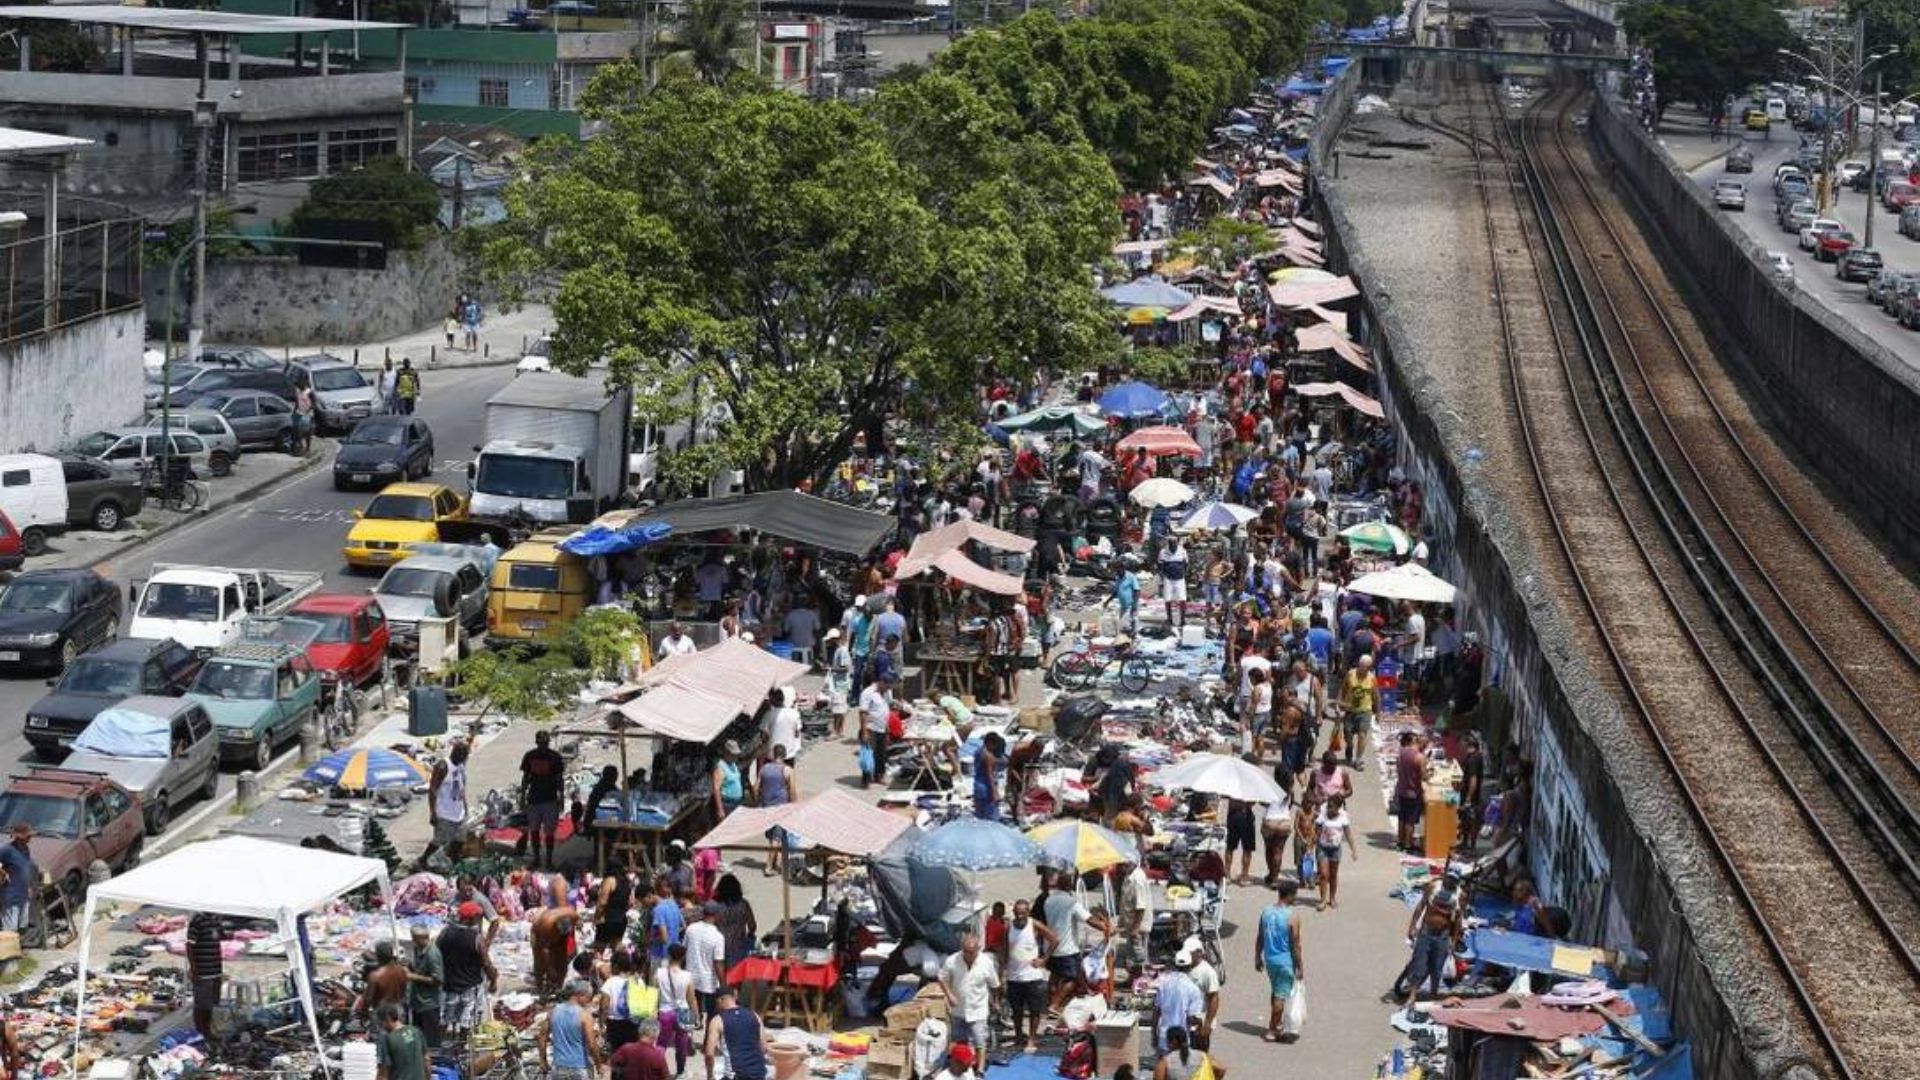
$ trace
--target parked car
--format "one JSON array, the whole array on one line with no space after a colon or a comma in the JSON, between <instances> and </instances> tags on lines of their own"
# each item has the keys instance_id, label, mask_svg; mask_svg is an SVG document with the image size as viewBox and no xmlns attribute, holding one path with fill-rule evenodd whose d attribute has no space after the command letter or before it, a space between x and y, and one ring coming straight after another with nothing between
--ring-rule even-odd
<instances>
[{"instance_id":1,"label":"parked car","mask_svg":"<svg viewBox=\"0 0 1920 1080\"><path fill-rule=\"evenodd\" d=\"M1816 249L1821 235L1831 230L1844 229L1844 224L1836 219L1821 217L1817 217L1800 230L1798 236L1798 246L1803 251L1812 251Z\"/></svg>"},{"instance_id":2,"label":"parked car","mask_svg":"<svg viewBox=\"0 0 1920 1080\"><path fill-rule=\"evenodd\" d=\"M186 698L205 705L217 728L222 759L243 761L254 770L265 770L276 747L294 737L316 712L322 686L302 648L286 642L252 642L232 644L212 655L201 668Z\"/></svg>"},{"instance_id":3,"label":"parked car","mask_svg":"<svg viewBox=\"0 0 1920 1080\"><path fill-rule=\"evenodd\" d=\"M0 454L0 506L19 529L26 554L30 557L45 553L49 536L64 532L68 525L68 499L65 482L59 462L55 459L41 454L21 453L17 454Z\"/></svg>"},{"instance_id":4,"label":"parked car","mask_svg":"<svg viewBox=\"0 0 1920 1080\"><path fill-rule=\"evenodd\" d=\"M1877 306L1883 306L1891 290L1907 272L1883 267L1871 275L1866 281L1865 297L1868 302Z\"/></svg>"},{"instance_id":5,"label":"parked car","mask_svg":"<svg viewBox=\"0 0 1920 1080\"><path fill-rule=\"evenodd\" d=\"M286 362L256 347L240 346L204 347L196 359L197 364L212 366L243 367L255 370L279 371L284 369Z\"/></svg>"},{"instance_id":6,"label":"parked car","mask_svg":"<svg viewBox=\"0 0 1920 1080\"><path fill-rule=\"evenodd\" d=\"M461 520L466 517L466 501L450 488L435 484L397 483L389 485L371 500L365 509L355 512L356 521L347 534L342 554L346 563L356 569L381 569L407 558L415 544L434 542L440 539L439 527L442 522Z\"/></svg>"},{"instance_id":7,"label":"parked car","mask_svg":"<svg viewBox=\"0 0 1920 1080\"><path fill-rule=\"evenodd\" d=\"M1897 230L1900 234L1911 239L1920 239L1920 204L1910 204L1901 209L1898 219Z\"/></svg>"},{"instance_id":8,"label":"parked car","mask_svg":"<svg viewBox=\"0 0 1920 1080\"><path fill-rule=\"evenodd\" d=\"M174 405L188 404L216 390L255 390L273 394L287 402L292 402L295 389L291 376L279 368L264 370L238 366L209 366L175 367L171 385L162 387L156 383L148 383L146 395L148 409L158 408L163 396Z\"/></svg>"},{"instance_id":9,"label":"parked car","mask_svg":"<svg viewBox=\"0 0 1920 1080\"><path fill-rule=\"evenodd\" d=\"M1776 202L1790 202L1796 199L1812 198L1812 187L1809 181L1797 175L1787 177L1776 186Z\"/></svg>"},{"instance_id":10,"label":"parked car","mask_svg":"<svg viewBox=\"0 0 1920 1080\"><path fill-rule=\"evenodd\" d=\"M376 600L371 595L321 593L302 599L290 612L290 616L319 624L320 630L306 650L309 661L324 681L359 687L374 682L383 676L391 635L386 617Z\"/></svg>"},{"instance_id":11,"label":"parked car","mask_svg":"<svg viewBox=\"0 0 1920 1080\"><path fill-rule=\"evenodd\" d=\"M1880 305L1886 315L1897 317L1901 306L1907 297L1920 290L1920 273L1906 273L1888 287L1881 298Z\"/></svg>"},{"instance_id":12,"label":"parked car","mask_svg":"<svg viewBox=\"0 0 1920 1080\"><path fill-rule=\"evenodd\" d=\"M390 621L393 636L404 639L417 637L422 618L454 616L471 634L485 630L488 598L488 575L492 569L473 556L437 555L415 555L391 566L372 593Z\"/></svg>"},{"instance_id":13,"label":"parked car","mask_svg":"<svg viewBox=\"0 0 1920 1080\"><path fill-rule=\"evenodd\" d=\"M172 457L185 458L196 475L211 472L211 453L205 441L191 433L175 431L169 437L156 428L130 427L103 430L87 435L74 444L72 451L75 455L100 461L112 468L130 473L137 472L160 458L163 438L170 438Z\"/></svg>"},{"instance_id":14,"label":"parked car","mask_svg":"<svg viewBox=\"0 0 1920 1080\"><path fill-rule=\"evenodd\" d=\"M358 369L348 362L326 354L318 354L294 359L292 366L296 380L311 386L313 392L316 430L324 431L344 431L372 414L378 400L378 390Z\"/></svg>"},{"instance_id":15,"label":"parked car","mask_svg":"<svg viewBox=\"0 0 1920 1080\"><path fill-rule=\"evenodd\" d=\"M1903 289L1898 295L1893 313L1900 325L1908 329L1920 329L1920 289Z\"/></svg>"},{"instance_id":16,"label":"parked car","mask_svg":"<svg viewBox=\"0 0 1920 1080\"><path fill-rule=\"evenodd\" d=\"M30 844L30 858L40 872L59 884L72 903L84 897L87 867L100 860L116 873L138 865L146 832L136 798L116 782L94 773L42 767L17 775L0 795L0 822L31 825L33 834Z\"/></svg>"},{"instance_id":17,"label":"parked car","mask_svg":"<svg viewBox=\"0 0 1920 1080\"><path fill-rule=\"evenodd\" d=\"M25 550L18 531L7 517L4 511L0 511L0 574L17 570L25 563Z\"/></svg>"},{"instance_id":18,"label":"parked car","mask_svg":"<svg viewBox=\"0 0 1920 1080\"><path fill-rule=\"evenodd\" d=\"M1746 205L1746 185L1742 182L1722 179L1714 184L1713 195L1715 206L1721 209L1744 210Z\"/></svg>"},{"instance_id":19,"label":"parked car","mask_svg":"<svg viewBox=\"0 0 1920 1080\"><path fill-rule=\"evenodd\" d=\"M1819 234L1814 254L1816 261L1837 262L1858 244L1857 236L1849 229L1830 229Z\"/></svg>"},{"instance_id":20,"label":"parked car","mask_svg":"<svg viewBox=\"0 0 1920 1080\"><path fill-rule=\"evenodd\" d=\"M1903 180L1895 180L1885 184L1881 194L1881 199L1884 208L1890 212L1897 213L1905 206L1920 199L1920 186Z\"/></svg>"},{"instance_id":21,"label":"parked car","mask_svg":"<svg viewBox=\"0 0 1920 1080\"><path fill-rule=\"evenodd\" d=\"M1856 178L1868 172L1869 166L1867 162L1860 160L1846 160L1838 163L1835 167L1835 174L1836 182L1843 185L1851 185Z\"/></svg>"},{"instance_id":22,"label":"parked car","mask_svg":"<svg viewBox=\"0 0 1920 1080\"><path fill-rule=\"evenodd\" d=\"M145 831L152 836L165 832L175 807L195 797L210 799L216 795L219 776L218 734L204 706L197 702L159 696L133 696L99 713L76 739L62 768L100 774L133 794L140 804Z\"/></svg>"},{"instance_id":23,"label":"parked car","mask_svg":"<svg viewBox=\"0 0 1920 1080\"><path fill-rule=\"evenodd\" d=\"M232 467L244 455L238 435L224 416L214 410L198 408L169 409L165 414L158 411L148 412L145 422L148 427L159 430L169 427L173 430L189 432L198 436L207 444L209 456L209 471L216 477L230 475Z\"/></svg>"},{"instance_id":24,"label":"parked car","mask_svg":"<svg viewBox=\"0 0 1920 1080\"><path fill-rule=\"evenodd\" d=\"M1779 251L1766 251L1764 258L1764 263L1770 276L1779 281L1790 284L1794 278L1794 267L1791 259L1786 253Z\"/></svg>"},{"instance_id":25,"label":"parked car","mask_svg":"<svg viewBox=\"0 0 1920 1080\"><path fill-rule=\"evenodd\" d=\"M336 490L428 477L434 469L435 449L432 433L425 421L415 416L382 416L370 417L359 422L339 445L333 466L333 484Z\"/></svg>"},{"instance_id":26,"label":"parked car","mask_svg":"<svg viewBox=\"0 0 1920 1080\"><path fill-rule=\"evenodd\" d=\"M291 453L296 441L293 405L276 395L256 390L231 389L214 391L200 398L196 403L198 407L219 413L232 427L242 447L267 447L283 453Z\"/></svg>"},{"instance_id":27,"label":"parked car","mask_svg":"<svg viewBox=\"0 0 1920 1080\"><path fill-rule=\"evenodd\" d=\"M1783 231L1796 233L1818 216L1813 201L1803 198L1779 204L1777 210L1777 219Z\"/></svg>"},{"instance_id":28,"label":"parked car","mask_svg":"<svg viewBox=\"0 0 1920 1080\"><path fill-rule=\"evenodd\" d=\"M119 589L90 569L42 569L23 572L0 589L0 671L16 671L37 668L61 671L85 650L112 640L118 633L122 602Z\"/></svg>"},{"instance_id":29,"label":"parked car","mask_svg":"<svg viewBox=\"0 0 1920 1080\"><path fill-rule=\"evenodd\" d=\"M1867 281L1884 267L1884 261L1880 253L1872 249L1853 247L1841 254L1836 260L1836 275L1841 281L1854 282Z\"/></svg>"},{"instance_id":30,"label":"parked car","mask_svg":"<svg viewBox=\"0 0 1920 1080\"><path fill-rule=\"evenodd\" d=\"M44 757L57 756L103 710L120 700L137 695L177 697L185 693L197 674L202 661L193 650L171 639L123 638L80 656L69 664L60 679L47 681L52 691L26 709L24 735L30 746Z\"/></svg>"},{"instance_id":31,"label":"parked car","mask_svg":"<svg viewBox=\"0 0 1920 1080\"><path fill-rule=\"evenodd\" d=\"M1725 171L1729 173L1749 173L1753 171L1754 161L1752 152L1743 145L1737 145L1727 153L1724 164Z\"/></svg>"},{"instance_id":32,"label":"parked car","mask_svg":"<svg viewBox=\"0 0 1920 1080\"><path fill-rule=\"evenodd\" d=\"M126 519L139 514L144 506L145 490L138 479L93 460L72 456L64 456L59 459L67 492L67 516L69 525L109 532L116 531Z\"/></svg>"}]
</instances>

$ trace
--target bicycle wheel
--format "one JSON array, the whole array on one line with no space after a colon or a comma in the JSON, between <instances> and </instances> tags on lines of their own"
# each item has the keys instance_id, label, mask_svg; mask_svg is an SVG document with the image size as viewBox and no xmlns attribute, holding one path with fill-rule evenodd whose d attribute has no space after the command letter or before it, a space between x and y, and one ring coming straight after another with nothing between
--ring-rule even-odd
<instances>
[{"instance_id":1,"label":"bicycle wheel","mask_svg":"<svg viewBox=\"0 0 1920 1080\"><path fill-rule=\"evenodd\" d=\"M1121 661L1120 674L1120 681L1122 688L1131 693L1139 693L1145 689L1151 678L1151 669L1147 662L1138 658L1130 657Z\"/></svg>"},{"instance_id":2,"label":"bicycle wheel","mask_svg":"<svg viewBox=\"0 0 1920 1080\"><path fill-rule=\"evenodd\" d=\"M1066 652L1055 658L1049 670L1050 677L1056 685L1063 689L1074 689L1082 687L1088 678L1087 672L1088 666L1086 654L1079 652Z\"/></svg>"},{"instance_id":3,"label":"bicycle wheel","mask_svg":"<svg viewBox=\"0 0 1920 1080\"><path fill-rule=\"evenodd\" d=\"M199 483L189 480L182 485L181 496L181 502L186 512L191 512L200 508L206 497Z\"/></svg>"}]
</instances>

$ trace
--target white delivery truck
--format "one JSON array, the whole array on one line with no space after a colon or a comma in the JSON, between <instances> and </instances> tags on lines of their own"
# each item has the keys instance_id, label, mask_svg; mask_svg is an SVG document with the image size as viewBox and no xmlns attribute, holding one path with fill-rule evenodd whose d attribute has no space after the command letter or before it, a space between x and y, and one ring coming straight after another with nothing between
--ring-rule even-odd
<instances>
[{"instance_id":1,"label":"white delivery truck","mask_svg":"<svg viewBox=\"0 0 1920 1080\"><path fill-rule=\"evenodd\" d=\"M470 468L470 516L481 521L505 521L522 514L539 524L586 523L624 499L628 469L627 450L632 398L626 386L609 390L599 378L538 371L521 374L486 402L486 439Z\"/></svg>"},{"instance_id":2,"label":"white delivery truck","mask_svg":"<svg viewBox=\"0 0 1920 1080\"><path fill-rule=\"evenodd\" d=\"M65 531L68 526L69 499L62 465L57 459L39 454L19 453L0 455L0 508L20 533L24 555L34 556L45 553L47 536Z\"/></svg>"},{"instance_id":3,"label":"white delivery truck","mask_svg":"<svg viewBox=\"0 0 1920 1080\"><path fill-rule=\"evenodd\" d=\"M318 590L323 580L319 573L155 563L145 581L131 584L132 617L127 636L152 640L171 638L204 654L233 644L241 638L241 625L248 616L283 614L302 598Z\"/></svg>"}]
</instances>

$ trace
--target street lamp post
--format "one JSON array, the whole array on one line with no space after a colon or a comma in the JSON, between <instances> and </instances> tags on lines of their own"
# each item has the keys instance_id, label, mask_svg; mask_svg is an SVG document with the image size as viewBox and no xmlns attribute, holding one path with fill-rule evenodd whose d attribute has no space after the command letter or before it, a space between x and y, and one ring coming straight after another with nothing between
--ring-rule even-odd
<instances>
[{"instance_id":1,"label":"street lamp post","mask_svg":"<svg viewBox=\"0 0 1920 1080\"><path fill-rule=\"evenodd\" d=\"M1857 122L1861 97L1859 85L1866 72L1883 60L1900 52L1898 47L1885 48L1863 58L1851 49L1844 57L1827 42L1826 64L1786 48L1777 49L1777 53L1805 65L1822 88L1824 112L1821 151L1821 174L1816 203L1823 212L1837 197L1832 175L1834 146L1832 137L1836 129L1835 96L1837 91L1843 103L1851 102ZM1865 33L1860 23L1855 33Z\"/></svg>"},{"instance_id":2,"label":"street lamp post","mask_svg":"<svg viewBox=\"0 0 1920 1080\"><path fill-rule=\"evenodd\" d=\"M332 248L379 249L383 246L377 242L298 237L259 237L240 234L206 234L202 229L198 231L171 259L168 270L167 313L161 373L161 431L160 473L163 497L169 473L172 440L170 395L179 271L186 256L195 255L196 267L204 267L204 251L208 240L223 240ZM200 311L200 298L203 294L203 282L196 280L194 314ZM199 343L190 341L190 349Z\"/></svg>"}]
</instances>

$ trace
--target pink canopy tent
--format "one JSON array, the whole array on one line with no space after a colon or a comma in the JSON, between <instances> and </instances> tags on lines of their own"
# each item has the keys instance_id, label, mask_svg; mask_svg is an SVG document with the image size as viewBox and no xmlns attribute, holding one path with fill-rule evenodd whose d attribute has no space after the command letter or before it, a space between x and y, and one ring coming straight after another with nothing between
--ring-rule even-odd
<instances>
[{"instance_id":1,"label":"pink canopy tent","mask_svg":"<svg viewBox=\"0 0 1920 1080\"><path fill-rule=\"evenodd\" d=\"M1292 387L1293 391L1305 397L1339 396L1351 407L1364 414L1377 418L1384 418L1384 410L1377 400L1344 384L1329 382L1299 384Z\"/></svg>"},{"instance_id":2,"label":"pink canopy tent","mask_svg":"<svg viewBox=\"0 0 1920 1080\"><path fill-rule=\"evenodd\" d=\"M1350 277L1342 276L1329 281L1302 282L1298 283L1284 282L1272 285L1269 290L1273 302L1278 306L1292 308L1302 308L1317 305L1325 305L1358 296L1360 291Z\"/></svg>"},{"instance_id":3,"label":"pink canopy tent","mask_svg":"<svg viewBox=\"0 0 1920 1080\"><path fill-rule=\"evenodd\" d=\"M1168 322L1179 322L1188 320L1211 312L1235 317L1242 313L1238 301L1231 298L1211 296L1198 296L1185 307L1167 316Z\"/></svg>"},{"instance_id":4,"label":"pink canopy tent","mask_svg":"<svg viewBox=\"0 0 1920 1080\"><path fill-rule=\"evenodd\" d=\"M1295 334L1299 350L1303 352L1332 351L1343 360L1362 371L1372 372L1373 368L1369 353L1365 348L1354 343L1336 327L1325 323L1316 323L1299 329Z\"/></svg>"},{"instance_id":5,"label":"pink canopy tent","mask_svg":"<svg viewBox=\"0 0 1920 1080\"><path fill-rule=\"evenodd\" d=\"M1170 426L1153 426L1139 429L1119 441L1116 445L1117 450L1138 450L1153 456L1168 456L1172 455L1195 456L1200 455L1200 448L1195 440L1183 429Z\"/></svg>"},{"instance_id":6,"label":"pink canopy tent","mask_svg":"<svg viewBox=\"0 0 1920 1080\"><path fill-rule=\"evenodd\" d=\"M1018 596L1024 591L1024 584L1018 579L980 565L967 556L961 548L970 541L1017 554L1031 552L1037 541L969 519L918 535L895 571L895 580L906 580L936 569L965 584L1001 595Z\"/></svg>"}]
</instances>

